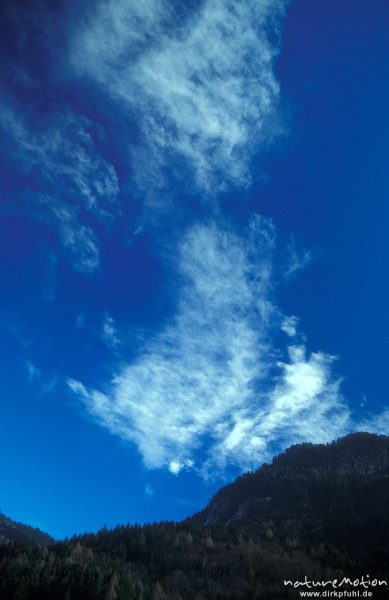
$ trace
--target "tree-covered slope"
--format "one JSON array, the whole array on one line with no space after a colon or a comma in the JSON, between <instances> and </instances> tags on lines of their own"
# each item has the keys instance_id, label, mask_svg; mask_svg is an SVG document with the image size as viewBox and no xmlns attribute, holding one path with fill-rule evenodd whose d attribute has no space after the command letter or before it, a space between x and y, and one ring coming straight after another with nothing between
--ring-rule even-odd
<instances>
[{"instance_id":1,"label":"tree-covered slope","mask_svg":"<svg viewBox=\"0 0 389 600\"><path fill-rule=\"evenodd\" d=\"M142 526L122 526L43 547L31 544L6 542L0 545L0 598L6 600L90 600L94 599L109 600L259 599L278 600L300 597L297 590L284 586L284 580L324 580L366 576L388 579L389 549L389 437L361 433L348 436L329 445L304 444L293 447L256 471L242 476L219 491L203 511L181 523L164 523ZM389 598L388 588L374 589L374 600Z\"/></svg>"},{"instance_id":2,"label":"tree-covered slope","mask_svg":"<svg viewBox=\"0 0 389 600\"><path fill-rule=\"evenodd\" d=\"M227 486L218 491L204 510L188 520L203 525L254 524L281 539L287 537L292 545L327 543L350 555L350 560L357 562L365 560L365 567L379 568L385 560L389 562L389 437L363 433L352 434L328 445L304 444L293 446L275 458L270 465L264 465L253 473L246 473Z\"/></svg>"},{"instance_id":3,"label":"tree-covered slope","mask_svg":"<svg viewBox=\"0 0 389 600\"><path fill-rule=\"evenodd\" d=\"M39 529L15 522L0 512L0 540L2 543L13 542L25 542L43 546L51 544L54 542L53 538Z\"/></svg>"}]
</instances>

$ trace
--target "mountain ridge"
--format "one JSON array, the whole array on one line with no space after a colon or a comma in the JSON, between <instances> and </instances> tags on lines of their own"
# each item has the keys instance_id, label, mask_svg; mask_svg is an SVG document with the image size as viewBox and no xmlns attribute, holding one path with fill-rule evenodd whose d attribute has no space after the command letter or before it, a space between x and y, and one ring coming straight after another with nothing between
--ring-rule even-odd
<instances>
[{"instance_id":1,"label":"mountain ridge","mask_svg":"<svg viewBox=\"0 0 389 600\"><path fill-rule=\"evenodd\" d=\"M219 489L205 508L187 519L202 525L230 524L229 522L242 520L244 510L238 515L239 509L236 505L239 496L246 495L256 496L259 510L249 513L253 518L260 513L260 506L264 507L273 500L274 487L279 488L277 493L284 492L286 485L294 487L296 479L305 492L307 476L317 481L335 481L339 484L348 482L352 479L367 478L389 475L389 437L365 432L353 433L327 444L302 443L293 445L274 457L271 463L265 463L255 471L242 474L232 482ZM227 513L236 508L236 519L232 514L227 519ZM274 483L282 481L286 484L278 486Z\"/></svg>"},{"instance_id":2,"label":"mountain ridge","mask_svg":"<svg viewBox=\"0 0 389 600\"><path fill-rule=\"evenodd\" d=\"M40 546L46 546L55 542L54 538L49 535L38 528L15 521L0 512L0 543L15 542L22 543L24 542L34 544Z\"/></svg>"},{"instance_id":3,"label":"mountain ridge","mask_svg":"<svg viewBox=\"0 0 389 600\"><path fill-rule=\"evenodd\" d=\"M244 474L218 491L203 510L181 522L163 522L154 524L118 526L111 530L104 528L95 534L86 534L42 547L30 542L0 542L0 599L5 600L215 600L297 600L298 590L284 585L284 580L340 581L344 578L378 577L386 582L389 557L389 437L362 432L347 436L327 445L301 444L293 446L253 472ZM388 598L388 587L374 590L374 600Z\"/></svg>"}]
</instances>

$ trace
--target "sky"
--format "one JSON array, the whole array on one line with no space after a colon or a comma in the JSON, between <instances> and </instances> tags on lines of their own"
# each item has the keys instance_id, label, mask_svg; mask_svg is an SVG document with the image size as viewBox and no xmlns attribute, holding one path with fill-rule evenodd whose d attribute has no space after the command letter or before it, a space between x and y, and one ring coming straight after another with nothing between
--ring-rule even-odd
<instances>
[{"instance_id":1,"label":"sky","mask_svg":"<svg viewBox=\"0 0 389 600\"><path fill-rule=\"evenodd\" d=\"M0 9L0 39L2 74L0 85L0 510L14 519L39 527L58 538L122 523L179 520L204 507L216 489L244 471L253 470L293 443L325 443L356 430L389 434L389 402L387 398L388 282L388 204L389 6L386 0L186 0L86 0L40 0L36 2L3 0Z\"/></svg>"}]
</instances>

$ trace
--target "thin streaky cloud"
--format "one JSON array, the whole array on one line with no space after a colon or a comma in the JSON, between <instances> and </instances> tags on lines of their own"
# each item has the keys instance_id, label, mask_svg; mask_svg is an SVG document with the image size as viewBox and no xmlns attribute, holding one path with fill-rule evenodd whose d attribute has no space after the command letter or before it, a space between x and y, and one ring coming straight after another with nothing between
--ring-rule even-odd
<instances>
[{"instance_id":1,"label":"thin streaky cloud","mask_svg":"<svg viewBox=\"0 0 389 600\"><path fill-rule=\"evenodd\" d=\"M38 185L46 193L56 190L56 195L61 191L65 197L71 196L74 201L95 216L104 219L112 219L120 210L118 198L119 189L116 173L113 166L100 156L95 146L92 135L93 125L87 119L71 114L58 114L47 118L47 122L39 130L31 128L23 117L7 106L3 105L0 108L0 126L3 130L8 141L10 154L15 156L21 169L35 177Z\"/></svg>"},{"instance_id":2,"label":"thin streaky cloud","mask_svg":"<svg viewBox=\"0 0 389 600\"><path fill-rule=\"evenodd\" d=\"M269 221L258 218L249 236L213 226L196 226L182 239L177 267L181 288L175 317L157 334L146 342L144 348L132 362L121 367L102 391L88 389L80 382L69 380L69 385L95 419L112 433L136 445L147 468L164 468L177 475L184 469L194 469L206 479L226 474L230 468L241 470L254 468L277 451L293 443L313 440L326 442L354 429L356 424L341 390L341 379L334 372L335 358L321 351L309 353L304 344L288 343L284 349L276 346L274 334L288 324L289 334L297 335L297 320L283 317L275 303L273 263L274 229Z\"/></svg>"},{"instance_id":3,"label":"thin streaky cloud","mask_svg":"<svg viewBox=\"0 0 389 600\"><path fill-rule=\"evenodd\" d=\"M293 316L289 316L284 318L281 324L281 330L285 333L290 337L292 337L296 336L299 321L297 317Z\"/></svg>"},{"instance_id":4,"label":"thin streaky cloud","mask_svg":"<svg viewBox=\"0 0 389 600\"><path fill-rule=\"evenodd\" d=\"M288 253L288 257L287 262L284 273L284 278L287 280L294 278L298 273L306 268L312 261L313 257L312 252L303 248L298 248L295 237L293 236L290 241L287 249Z\"/></svg>"},{"instance_id":5,"label":"thin streaky cloud","mask_svg":"<svg viewBox=\"0 0 389 600\"><path fill-rule=\"evenodd\" d=\"M156 201L155 192L165 187L165 173L184 184L184 179L203 194L213 196L232 185L247 186L251 179L250 165L253 149L272 140L278 131L277 114L279 86L273 72L273 63L279 47L269 41L268 28L276 32L284 6L284 2L265 0L207 0L198 7L186 13L179 23L170 3L152 0L142 3L131 3L125 0L111 0L100 5L87 24L74 34L72 64L79 73L87 74L114 97L122 111L134 118L138 129L137 142L129 143L133 176L143 194Z\"/></svg>"},{"instance_id":6,"label":"thin streaky cloud","mask_svg":"<svg viewBox=\"0 0 389 600\"><path fill-rule=\"evenodd\" d=\"M46 197L41 199L39 204L44 208L44 214L56 227L59 233L59 237L63 247L70 257L73 267L78 271L82 273L87 273L95 271L99 267L100 261L100 255L97 237L92 228L88 225L82 225L79 221L77 211L69 206L56 199Z\"/></svg>"},{"instance_id":7,"label":"thin streaky cloud","mask_svg":"<svg viewBox=\"0 0 389 600\"><path fill-rule=\"evenodd\" d=\"M168 325L145 343L144 351L133 362L120 369L105 392L88 390L79 382L71 381L71 387L84 401L89 412L109 430L136 444L148 468L165 467L175 472L196 462L195 449L200 450L218 423L222 422L248 402L257 379L265 377L268 371L268 329L274 308L268 297L270 272L269 257L272 251L269 244L271 224L259 219L248 241L243 240L231 231L220 230L215 226L196 226L182 239L176 268L181 284L176 315ZM251 252L259 252L260 256L254 265L249 257Z\"/></svg>"},{"instance_id":8,"label":"thin streaky cloud","mask_svg":"<svg viewBox=\"0 0 389 600\"><path fill-rule=\"evenodd\" d=\"M83 272L91 272L97 269L100 263L99 246L96 234L91 224L82 223L81 212L86 211L92 218L110 222L120 214L118 179L113 166L103 159L96 150L90 130L92 126L87 120L73 115L55 115L39 131L30 127L24 119L4 104L0 109L0 126L4 131L10 155L18 164L18 168L32 179L37 190L34 196L26 189L20 189L20 197L27 213L36 218L57 229L60 241L76 270Z\"/></svg>"},{"instance_id":9,"label":"thin streaky cloud","mask_svg":"<svg viewBox=\"0 0 389 600\"><path fill-rule=\"evenodd\" d=\"M121 343L120 336L115 322L112 316L107 313L104 313L101 331L101 337L103 341L109 349L115 350Z\"/></svg>"},{"instance_id":10,"label":"thin streaky cloud","mask_svg":"<svg viewBox=\"0 0 389 600\"><path fill-rule=\"evenodd\" d=\"M29 360L28 359L25 363L25 367L26 367L28 381L31 382L37 379L40 379L41 375L41 370L37 367Z\"/></svg>"}]
</instances>

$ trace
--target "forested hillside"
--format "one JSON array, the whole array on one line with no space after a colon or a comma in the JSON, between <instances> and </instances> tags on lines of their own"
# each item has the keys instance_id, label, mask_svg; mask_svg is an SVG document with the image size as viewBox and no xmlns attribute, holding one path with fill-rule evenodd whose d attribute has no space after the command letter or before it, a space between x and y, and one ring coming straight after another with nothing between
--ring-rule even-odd
<instances>
[{"instance_id":1,"label":"forested hillside","mask_svg":"<svg viewBox=\"0 0 389 600\"><path fill-rule=\"evenodd\" d=\"M23 600L102 600L267 599L299 598L298 591L283 584L284 580L324 580L366 576L388 579L389 549L389 520L387 508L389 504L389 437L355 433L327 446L306 444L292 447L256 472L244 475L218 492L205 510L182 523L163 523L140 526L122 526L43 547L28 543L12 542L4 538L0 546L0 598ZM376 588L373 595L375 600L389 597L387 588Z\"/></svg>"},{"instance_id":2,"label":"forested hillside","mask_svg":"<svg viewBox=\"0 0 389 600\"><path fill-rule=\"evenodd\" d=\"M16 542L26 542L35 544L39 546L43 546L48 545L54 542L53 538L39 529L34 527L32 527L13 521L0 512L0 542L5 542L9 541Z\"/></svg>"}]
</instances>

